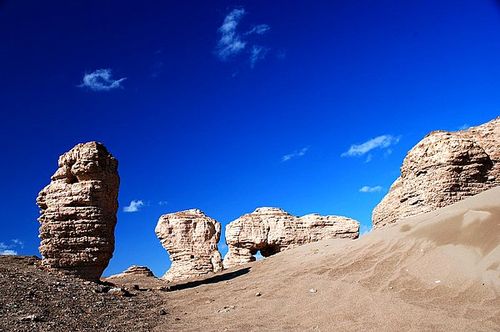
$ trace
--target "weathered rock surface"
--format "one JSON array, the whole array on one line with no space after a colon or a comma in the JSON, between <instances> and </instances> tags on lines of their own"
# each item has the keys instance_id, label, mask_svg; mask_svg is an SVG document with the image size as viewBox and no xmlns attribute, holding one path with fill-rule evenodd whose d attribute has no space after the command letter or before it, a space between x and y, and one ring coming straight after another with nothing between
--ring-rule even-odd
<instances>
[{"instance_id":1,"label":"weathered rock surface","mask_svg":"<svg viewBox=\"0 0 500 332\"><path fill-rule=\"evenodd\" d=\"M222 258L217 247L220 238L221 224L215 220L207 216L201 211L197 209L192 209L174 213L166 214L160 217L155 230L157 236L160 240L164 248L169 252L171 261L171 267L162 278L168 281L177 281L199 276L214 272L218 272L222 270Z\"/></svg>"},{"instance_id":2,"label":"weathered rock surface","mask_svg":"<svg viewBox=\"0 0 500 332\"><path fill-rule=\"evenodd\" d=\"M89 280L98 280L112 256L114 249L114 231L116 223L116 213L118 206L118 196L119 178L117 170L118 162L101 143L93 142L83 143L79 144L59 158L57 170L51 178L51 183L41 191L37 198L37 203L41 210L41 214L39 218L41 243L39 249L43 257L42 264L46 268L59 271Z\"/></svg>"},{"instance_id":3,"label":"weathered rock surface","mask_svg":"<svg viewBox=\"0 0 500 332\"><path fill-rule=\"evenodd\" d=\"M254 255L259 251L265 257L300 245L325 239L340 238L349 238L354 239L359 236L359 223L352 219L339 216L323 216L316 214L311 214L301 217L294 216L279 208L264 207L256 209L253 213L244 215L230 223L226 227L226 242L228 246L228 252L224 259L224 267L226 268L247 263L255 260Z\"/></svg>"},{"instance_id":4,"label":"weathered rock surface","mask_svg":"<svg viewBox=\"0 0 500 332\"><path fill-rule=\"evenodd\" d=\"M431 211L452 204L465 198L500 185L500 117L483 125L455 132L436 131L429 134L407 153L401 168L401 175L393 184L388 193L373 211L372 221L374 226L379 228L403 218Z\"/></svg>"},{"instance_id":5,"label":"weathered rock surface","mask_svg":"<svg viewBox=\"0 0 500 332\"><path fill-rule=\"evenodd\" d=\"M107 279L117 278L138 277L154 277L154 274L148 267L142 266L133 265L121 273L108 277Z\"/></svg>"}]
</instances>

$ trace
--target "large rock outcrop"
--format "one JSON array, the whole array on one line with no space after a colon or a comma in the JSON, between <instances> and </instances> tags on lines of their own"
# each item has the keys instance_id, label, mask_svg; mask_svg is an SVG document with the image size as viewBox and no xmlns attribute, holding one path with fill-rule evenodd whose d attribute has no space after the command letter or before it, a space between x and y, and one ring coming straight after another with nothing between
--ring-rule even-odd
<instances>
[{"instance_id":1,"label":"large rock outcrop","mask_svg":"<svg viewBox=\"0 0 500 332\"><path fill-rule=\"evenodd\" d=\"M455 132L436 131L429 134L407 153L401 168L401 175L393 184L388 193L373 211L372 221L375 228L379 228L385 225L393 223L403 218L431 211L451 204L496 186L500 186L500 117L483 125Z\"/></svg>"},{"instance_id":2,"label":"large rock outcrop","mask_svg":"<svg viewBox=\"0 0 500 332\"><path fill-rule=\"evenodd\" d=\"M228 252L224 259L224 267L226 268L255 261L255 255L259 250L262 256L267 257L277 253L300 245L325 239L340 238L349 238L354 239L359 236L359 223L352 219L339 216L323 216L316 214L311 214L301 217L294 216L279 208L262 207L249 214L244 215L230 223L226 227L226 242L228 246Z\"/></svg>"},{"instance_id":3,"label":"large rock outcrop","mask_svg":"<svg viewBox=\"0 0 500 332\"><path fill-rule=\"evenodd\" d=\"M103 145L97 142L90 142L79 144L59 158L57 170L51 178L51 182L38 194L37 203L41 210L39 235L41 242L39 249L42 256L42 265L49 269L60 271L88 280L98 280L111 259L114 249L114 231L116 223L116 214L118 206L118 196L119 178L117 170L118 162L107 150Z\"/></svg>"},{"instance_id":4,"label":"large rock outcrop","mask_svg":"<svg viewBox=\"0 0 500 332\"><path fill-rule=\"evenodd\" d=\"M171 261L171 267L162 278L168 281L178 281L204 275L222 270L222 258L217 247L220 238L221 228L221 224L215 220L207 216L201 211L197 209L192 209L163 215L159 218L155 231L163 246L169 253Z\"/></svg>"}]
</instances>

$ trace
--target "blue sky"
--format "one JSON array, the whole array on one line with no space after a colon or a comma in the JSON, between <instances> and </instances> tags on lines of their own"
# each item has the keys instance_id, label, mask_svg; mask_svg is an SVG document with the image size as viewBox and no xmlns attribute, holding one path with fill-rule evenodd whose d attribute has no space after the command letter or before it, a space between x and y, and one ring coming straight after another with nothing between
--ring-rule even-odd
<instances>
[{"instance_id":1,"label":"blue sky","mask_svg":"<svg viewBox=\"0 0 500 332\"><path fill-rule=\"evenodd\" d=\"M370 226L371 212L400 172L399 168L407 151L432 129L453 130L482 123L500 115L500 7L494 0L444 1L228 1L47 1L0 0L0 81L2 120L0 124L1 173L0 250L38 256L38 210L34 199L56 169L58 156L80 142L98 139L118 158L121 181L115 254L105 274L116 273L133 264L148 265L159 276L170 266L168 256L153 232L160 214L196 207L224 224L260 206L278 206L296 215L314 213L347 215L360 221L365 232Z\"/></svg>"}]
</instances>

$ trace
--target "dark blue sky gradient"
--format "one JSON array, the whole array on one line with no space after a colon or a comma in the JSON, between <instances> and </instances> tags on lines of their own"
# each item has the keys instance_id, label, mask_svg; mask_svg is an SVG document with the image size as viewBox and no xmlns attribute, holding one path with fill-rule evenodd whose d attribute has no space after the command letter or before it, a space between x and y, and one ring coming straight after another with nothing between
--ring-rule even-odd
<instances>
[{"instance_id":1,"label":"dark blue sky gradient","mask_svg":"<svg viewBox=\"0 0 500 332\"><path fill-rule=\"evenodd\" d=\"M22 254L38 254L36 195L56 169L58 156L80 142L95 140L103 142L120 162L121 183L115 255L106 273L116 273L133 264L148 265L160 276L168 267L168 256L153 233L159 214L197 207L224 224L260 206L278 206L298 215L314 212L346 215L362 221L364 231L370 227L371 212L399 173L399 167L407 151L429 131L437 129L455 130L462 126L480 124L500 115L500 9L494 0L414 1L241 1L39 1L9 0L0 2L0 123L1 175L0 241ZM214 54L224 16L237 7L246 9L239 28L243 32L258 24L269 24L268 33L248 37L249 42L269 48L266 57L251 68L247 50L224 63ZM369 163L365 157L340 157L353 144L358 144L380 135L401 137L390 153L375 150ZM78 87L84 74L103 68L111 69L115 78L126 77L122 89L98 92ZM142 200L147 204L137 213L125 213L121 210L133 200ZM309 146L306 154L282 163L282 156ZM363 186L383 186L382 192L360 194L359 189ZM25 246L14 246L11 239L21 239ZM158 201L169 201L161 207Z\"/></svg>"}]
</instances>

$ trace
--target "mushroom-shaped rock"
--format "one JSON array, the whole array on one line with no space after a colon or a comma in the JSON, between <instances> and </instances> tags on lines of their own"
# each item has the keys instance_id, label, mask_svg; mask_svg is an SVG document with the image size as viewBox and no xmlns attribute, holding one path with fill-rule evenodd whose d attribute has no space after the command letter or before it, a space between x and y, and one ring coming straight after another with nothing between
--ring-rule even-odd
<instances>
[{"instance_id":1,"label":"mushroom-shaped rock","mask_svg":"<svg viewBox=\"0 0 500 332\"><path fill-rule=\"evenodd\" d=\"M41 242L39 249L43 257L42 264L46 268L59 271L89 280L98 280L111 259L114 249L114 231L116 223L116 214L118 206L118 196L119 178L117 170L118 162L107 150L103 145L97 142L90 142L79 144L59 158L58 167L49 184L38 194L37 203L41 210L41 214L38 219L41 225L39 235Z\"/></svg>"},{"instance_id":2,"label":"mushroom-shaped rock","mask_svg":"<svg viewBox=\"0 0 500 332\"><path fill-rule=\"evenodd\" d=\"M155 231L163 246L169 253L171 261L171 267L162 278L168 281L177 281L221 271L222 269L222 258L217 247L220 238L221 224L208 216L198 209L191 209L184 211L162 215L159 219Z\"/></svg>"},{"instance_id":3,"label":"mushroom-shaped rock","mask_svg":"<svg viewBox=\"0 0 500 332\"><path fill-rule=\"evenodd\" d=\"M428 212L448 205L496 186L500 185L500 117L483 125L455 132L436 131L431 133L410 150L404 160L401 169L401 175L393 184L388 193L373 211L372 221L374 226L378 228L395 222L400 219L422 213Z\"/></svg>"},{"instance_id":4,"label":"mushroom-shaped rock","mask_svg":"<svg viewBox=\"0 0 500 332\"><path fill-rule=\"evenodd\" d=\"M304 244L326 239L341 238L356 239L359 235L359 223L351 218L336 216L323 216L316 214L311 214L301 217L294 216L279 208L264 207L256 209L253 213L244 215L230 223L226 227L226 242L228 246L228 252L224 259L224 267L227 268L255 261L255 255L259 250L262 256L267 257L279 252Z\"/></svg>"}]
</instances>

